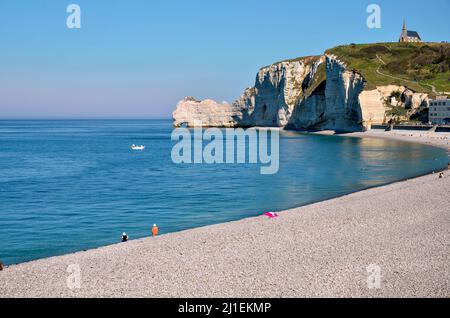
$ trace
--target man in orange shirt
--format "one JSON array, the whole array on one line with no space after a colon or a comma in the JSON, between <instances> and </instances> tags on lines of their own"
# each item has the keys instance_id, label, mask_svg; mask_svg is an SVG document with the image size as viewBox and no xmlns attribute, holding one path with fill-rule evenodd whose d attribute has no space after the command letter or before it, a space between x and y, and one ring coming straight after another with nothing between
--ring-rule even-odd
<instances>
[{"instance_id":1,"label":"man in orange shirt","mask_svg":"<svg viewBox=\"0 0 450 318\"><path fill-rule=\"evenodd\" d=\"M158 234L158 230L159 230L156 224L154 224L152 228L152 234L153 236L157 236Z\"/></svg>"}]
</instances>

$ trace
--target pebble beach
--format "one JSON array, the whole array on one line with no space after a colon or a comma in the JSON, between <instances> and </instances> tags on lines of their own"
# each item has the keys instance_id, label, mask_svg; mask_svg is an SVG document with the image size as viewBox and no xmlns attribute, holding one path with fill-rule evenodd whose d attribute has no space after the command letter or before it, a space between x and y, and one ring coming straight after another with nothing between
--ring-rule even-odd
<instances>
[{"instance_id":1,"label":"pebble beach","mask_svg":"<svg viewBox=\"0 0 450 318\"><path fill-rule=\"evenodd\" d=\"M48 258L6 267L0 273L0 297L276 297L450 297L450 171L446 171L441 179L437 173L362 191L314 204L279 212L276 218L263 216L209 226L159 236L141 239L81 252ZM429 144L449 149L449 134L401 132L371 132L352 135L398 139ZM373 268L378 269L378 284L373 283ZM78 276L74 287L73 280L74 271Z\"/></svg>"}]
</instances>

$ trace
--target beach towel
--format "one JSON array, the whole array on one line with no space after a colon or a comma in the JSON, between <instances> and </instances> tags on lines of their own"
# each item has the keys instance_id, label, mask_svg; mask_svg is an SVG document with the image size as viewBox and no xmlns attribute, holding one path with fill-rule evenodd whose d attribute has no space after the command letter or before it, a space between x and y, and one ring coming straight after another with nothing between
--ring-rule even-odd
<instances>
[{"instance_id":1,"label":"beach towel","mask_svg":"<svg viewBox=\"0 0 450 318\"><path fill-rule=\"evenodd\" d=\"M269 217L270 218L274 218L278 217L278 214L274 212L265 212L264 215Z\"/></svg>"}]
</instances>

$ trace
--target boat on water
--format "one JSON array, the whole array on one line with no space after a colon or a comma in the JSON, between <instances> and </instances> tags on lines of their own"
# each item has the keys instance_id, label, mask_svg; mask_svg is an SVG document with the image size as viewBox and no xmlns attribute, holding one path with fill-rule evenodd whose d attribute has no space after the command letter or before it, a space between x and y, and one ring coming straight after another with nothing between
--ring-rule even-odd
<instances>
[{"instance_id":1,"label":"boat on water","mask_svg":"<svg viewBox=\"0 0 450 318\"><path fill-rule=\"evenodd\" d=\"M143 145L138 146L138 145L133 144L131 147L131 150L145 150L145 146Z\"/></svg>"}]
</instances>

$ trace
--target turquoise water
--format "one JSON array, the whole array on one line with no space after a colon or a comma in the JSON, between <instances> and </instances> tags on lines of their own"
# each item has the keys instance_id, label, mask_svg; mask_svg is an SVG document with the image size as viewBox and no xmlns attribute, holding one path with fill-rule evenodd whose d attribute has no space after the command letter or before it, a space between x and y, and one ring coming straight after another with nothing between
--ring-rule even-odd
<instances>
[{"instance_id":1,"label":"turquoise water","mask_svg":"<svg viewBox=\"0 0 450 318\"><path fill-rule=\"evenodd\" d=\"M123 231L127 232L131 239L149 236L152 223L158 223L161 233L165 233L258 215L268 210L280 210L334 197L355 191L415 176L446 167L448 157L445 150L421 145L369 138L364 139L284 133L280 142L280 169L276 175L261 175L259 165L175 165L171 159L171 120L92 120L88 121L0 121L0 246L0 260L8 264L97 247L118 242ZM145 152L131 152L128 147L134 143L147 145Z\"/></svg>"}]
</instances>

